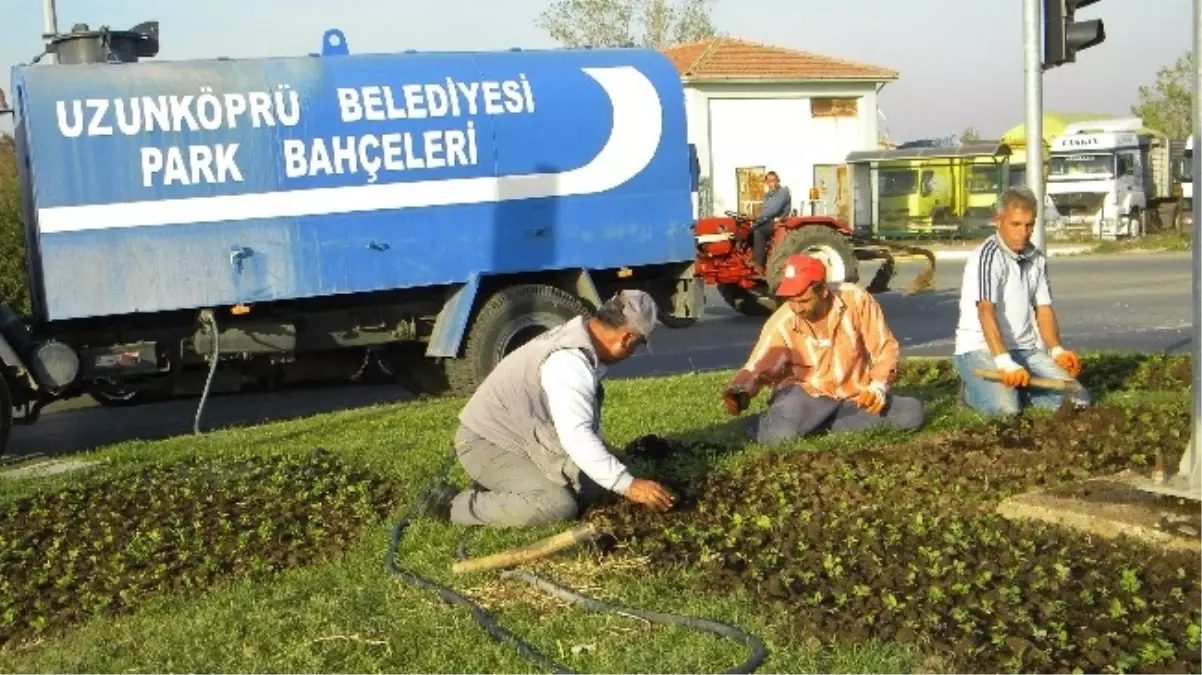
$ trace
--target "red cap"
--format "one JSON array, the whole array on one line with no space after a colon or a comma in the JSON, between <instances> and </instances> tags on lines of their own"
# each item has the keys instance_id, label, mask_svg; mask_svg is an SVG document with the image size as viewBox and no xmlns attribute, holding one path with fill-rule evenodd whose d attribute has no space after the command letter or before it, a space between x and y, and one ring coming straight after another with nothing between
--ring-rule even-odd
<instances>
[{"instance_id":1,"label":"red cap","mask_svg":"<svg viewBox=\"0 0 1202 675\"><path fill-rule=\"evenodd\" d=\"M783 272L783 277L774 295L785 297L790 297L800 295L806 291L812 284L826 279L826 269L824 264L816 258L803 254L794 254L787 259Z\"/></svg>"}]
</instances>

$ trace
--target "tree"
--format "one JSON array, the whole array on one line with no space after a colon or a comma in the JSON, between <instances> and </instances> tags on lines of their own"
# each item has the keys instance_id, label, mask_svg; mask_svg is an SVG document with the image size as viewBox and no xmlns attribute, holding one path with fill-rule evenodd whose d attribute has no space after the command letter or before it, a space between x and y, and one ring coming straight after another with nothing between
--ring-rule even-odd
<instances>
[{"instance_id":1,"label":"tree","mask_svg":"<svg viewBox=\"0 0 1202 675\"><path fill-rule=\"evenodd\" d=\"M16 312L27 315L30 310L28 292L25 280L25 251L20 196L14 140L10 134L0 132L0 301L6 302Z\"/></svg>"},{"instance_id":2,"label":"tree","mask_svg":"<svg viewBox=\"0 0 1202 675\"><path fill-rule=\"evenodd\" d=\"M964 129L959 135L959 139L961 143L977 142L981 140L980 132L973 127L969 126Z\"/></svg>"},{"instance_id":3,"label":"tree","mask_svg":"<svg viewBox=\"0 0 1202 675\"><path fill-rule=\"evenodd\" d=\"M1192 50L1183 54L1174 64L1161 68L1158 72L1155 85L1139 87L1139 103L1131 108L1132 114L1141 117L1145 126L1164 132L1171 138L1184 139L1190 135L1192 127L1192 108L1194 59Z\"/></svg>"},{"instance_id":4,"label":"tree","mask_svg":"<svg viewBox=\"0 0 1202 675\"><path fill-rule=\"evenodd\" d=\"M536 24L562 45L572 48L588 46L599 47L615 47L635 45L658 49L677 43L689 42L715 37L717 32L712 22L709 4L715 0L583 0L557 0L539 15Z\"/></svg>"}]
</instances>

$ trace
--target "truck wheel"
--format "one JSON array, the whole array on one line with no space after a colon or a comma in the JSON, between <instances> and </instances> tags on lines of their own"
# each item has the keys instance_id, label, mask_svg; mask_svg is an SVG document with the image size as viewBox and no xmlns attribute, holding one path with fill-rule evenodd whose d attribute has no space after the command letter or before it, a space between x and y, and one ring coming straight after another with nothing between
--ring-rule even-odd
<instances>
[{"instance_id":1,"label":"truck wheel","mask_svg":"<svg viewBox=\"0 0 1202 675\"><path fill-rule=\"evenodd\" d=\"M530 340L547 331L564 324L576 316L587 315L590 311L583 301L556 287L538 284L509 286L496 292L486 300L473 320L466 338L462 357L446 361L446 375L451 391L457 394L467 394L474 390L505 356Z\"/></svg>"},{"instance_id":2,"label":"truck wheel","mask_svg":"<svg viewBox=\"0 0 1202 675\"><path fill-rule=\"evenodd\" d=\"M6 378L0 375L0 455L3 455L7 449L14 423L13 401L10 389Z\"/></svg>"},{"instance_id":3,"label":"truck wheel","mask_svg":"<svg viewBox=\"0 0 1202 675\"><path fill-rule=\"evenodd\" d=\"M101 405L107 407L127 407L139 405L144 402L145 398L137 388L128 388L122 387L112 382L98 382L88 389L88 394Z\"/></svg>"},{"instance_id":4,"label":"truck wheel","mask_svg":"<svg viewBox=\"0 0 1202 675\"><path fill-rule=\"evenodd\" d=\"M744 288L734 284L719 284L717 288L719 293L728 306L740 314L751 317L766 317L771 315L780 305L769 295Z\"/></svg>"},{"instance_id":5,"label":"truck wheel","mask_svg":"<svg viewBox=\"0 0 1202 675\"><path fill-rule=\"evenodd\" d=\"M853 246L847 237L832 228L822 225L809 225L790 232L773 248L768 259L767 270L771 289L775 289L782 280L784 267L788 257L793 254L804 253L820 259L827 267L828 281L835 282L859 283L858 261L855 256Z\"/></svg>"}]
</instances>

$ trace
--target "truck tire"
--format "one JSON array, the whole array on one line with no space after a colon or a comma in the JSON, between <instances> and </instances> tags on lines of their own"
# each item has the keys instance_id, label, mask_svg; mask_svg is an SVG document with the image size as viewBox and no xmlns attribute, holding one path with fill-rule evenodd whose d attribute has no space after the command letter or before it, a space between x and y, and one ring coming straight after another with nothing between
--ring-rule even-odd
<instances>
[{"instance_id":1,"label":"truck tire","mask_svg":"<svg viewBox=\"0 0 1202 675\"><path fill-rule=\"evenodd\" d=\"M506 355L538 335L563 324L577 316L589 314L588 306L578 298L556 287L539 284L527 284L502 288L490 296L483 304L473 320L466 338L462 357L446 361L446 375L451 392L458 395L470 394Z\"/></svg>"},{"instance_id":2,"label":"truck tire","mask_svg":"<svg viewBox=\"0 0 1202 675\"><path fill-rule=\"evenodd\" d=\"M809 225L790 232L777 244L772 248L767 263L767 267L770 289L774 290L782 280L784 267L789 256L800 253L806 253L818 258L827 265L828 281L835 282L859 283L858 263L850 240L839 232L825 225Z\"/></svg>"},{"instance_id":3,"label":"truck tire","mask_svg":"<svg viewBox=\"0 0 1202 675\"><path fill-rule=\"evenodd\" d=\"M0 455L2 455L7 451L10 438L14 423L13 401L11 392L6 378L0 375Z\"/></svg>"},{"instance_id":4,"label":"truck tire","mask_svg":"<svg viewBox=\"0 0 1202 675\"><path fill-rule=\"evenodd\" d=\"M98 382L89 388L87 393L99 404L105 407L116 407L116 408L137 406L145 402L146 397L137 388L123 388L114 383L108 384Z\"/></svg>"},{"instance_id":5,"label":"truck tire","mask_svg":"<svg viewBox=\"0 0 1202 675\"><path fill-rule=\"evenodd\" d=\"M780 305L770 295L754 290L750 290L734 284L718 284L717 290L727 305L737 312L745 316L759 318L770 316Z\"/></svg>"}]
</instances>

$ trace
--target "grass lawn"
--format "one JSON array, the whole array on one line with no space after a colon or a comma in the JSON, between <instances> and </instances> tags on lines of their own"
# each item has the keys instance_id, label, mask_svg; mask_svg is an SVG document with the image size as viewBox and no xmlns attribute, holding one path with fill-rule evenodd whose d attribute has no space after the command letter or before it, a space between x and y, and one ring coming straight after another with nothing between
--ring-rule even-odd
<instances>
[{"instance_id":1,"label":"grass lawn","mask_svg":"<svg viewBox=\"0 0 1202 675\"><path fill-rule=\"evenodd\" d=\"M927 401L928 427L915 436L880 431L817 437L772 450L754 445L724 412L717 393L728 372L610 382L603 424L608 440L619 447L649 433L684 443L682 453L659 462L635 456L632 466L665 474L700 497L698 507L654 521L619 505L599 509L599 522L617 522L625 537L615 550L576 548L530 568L596 598L642 608L723 620L761 637L769 649L761 672L876 672L960 670L985 662L1003 669L1056 670L1063 659L1089 671L1181 668L1198 666L1199 566L1132 543L1110 544L1039 530L1010 529L986 515L996 501L1022 489L1130 466L1146 470L1159 448L1173 467L1188 438L1190 362L1182 358L1089 355L1084 378L1103 409L1077 421L1034 413L1036 421L998 425L960 406L946 360L907 361L901 388ZM258 427L114 446L82 458L105 460L88 474L0 481L0 501L9 516L0 527L0 665L6 671L530 672L535 667L510 648L489 638L464 610L388 575L383 563L393 524L446 456L462 399L443 399L375 407ZM402 541L399 563L484 603L502 625L559 662L585 672L722 672L746 659L746 647L706 634L573 608L496 573L456 576L449 571L459 541L475 556L532 541L564 527L512 532L470 530L418 519ZM857 558L843 544L861 534L885 547ZM1004 561L996 583L980 580L994 554ZM843 631L870 613L880 630ZM1065 566L1021 562L1055 552ZM895 578L880 575L884 559L897 561ZM751 561L750 571L730 561L734 549ZM919 531L897 514L933 524ZM887 594L890 609L866 609ZM1043 601L1044 586L1066 598ZM763 532L730 523L763 522ZM1013 532L1013 551L997 535ZM857 589L852 605L839 588ZM706 539L702 525L722 535Z\"/></svg>"}]
</instances>

